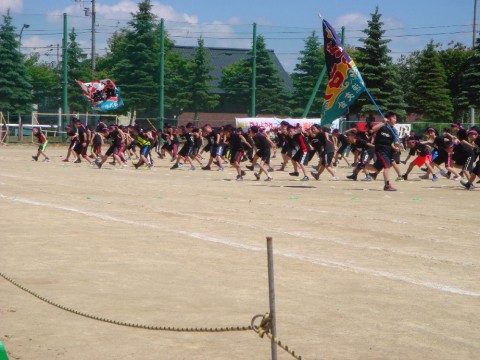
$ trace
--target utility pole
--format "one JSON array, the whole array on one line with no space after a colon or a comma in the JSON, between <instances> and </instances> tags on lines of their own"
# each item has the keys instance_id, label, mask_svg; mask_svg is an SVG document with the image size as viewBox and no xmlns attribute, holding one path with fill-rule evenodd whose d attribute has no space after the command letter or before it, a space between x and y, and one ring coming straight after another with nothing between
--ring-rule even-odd
<instances>
[{"instance_id":1,"label":"utility pole","mask_svg":"<svg viewBox=\"0 0 480 360\"><path fill-rule=\"evenodd\" d=\"M473 35L472 48L475 48L477 35L477 23L476 25L477 17L477 0L474 0L474 11L473 28Z\"/></svg>"},{"instance_id":2,"label":"utility pole","mask_svg":"<svg viewBox=\"0 0 480 360\"><path fill-rule=\"evenodd\" d=\"M96 47L95 38L95 34L96 18L95 1L97 0L92 0L92 10L91 15L92 19L91 34L91 51L92 71L92 76L95 72L96 65L95 58L95 45Z\"/></svg>"}]
</instances>

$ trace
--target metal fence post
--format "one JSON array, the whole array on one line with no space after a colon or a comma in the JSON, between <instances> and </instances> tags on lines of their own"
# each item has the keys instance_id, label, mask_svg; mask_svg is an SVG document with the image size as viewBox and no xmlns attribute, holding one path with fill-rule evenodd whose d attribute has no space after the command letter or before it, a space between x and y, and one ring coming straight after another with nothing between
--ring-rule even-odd
<instances>
[{"instance_id":1,"label":"metal fence post","mask_svg":"<svg viewBox=\"0 0 480 360\"><path fill-rule=\"evenodd\" d=\"M267 244L268 266L268 271L269 293L270 314L271 320L271 333L273 338L277 338L276 327L276 311L275 300L274 277L274 265L272 241L272 237L267 237ZM277 360L277 346L272 339L271 344L271 348L272 360Z\"/></svg>"}]
</instances>

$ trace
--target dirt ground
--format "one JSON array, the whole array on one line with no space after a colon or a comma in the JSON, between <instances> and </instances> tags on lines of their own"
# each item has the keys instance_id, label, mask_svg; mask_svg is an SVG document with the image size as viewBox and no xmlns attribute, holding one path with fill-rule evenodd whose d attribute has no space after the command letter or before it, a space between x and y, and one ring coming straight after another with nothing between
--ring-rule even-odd
<instances>
[{"instance_id":1,"label":"dirt ground","mask_svg":"<svg viewBox=\"0 0 480 360\"><path fill-rule=\"evenodd\" d=\"M48 147L52 162L31 162L35 146L0 146L0 272L49 300L83 312L130 323L187 327L249 326L252 316L268 311L266 236L274 237L278 337L307 359L480 359L480 264L479 191L465 191L458 183L443 179L436 183L419 180L395 183L399 192L383 192L383 182L328 181L328 175L303 183L285 173L275 172L273 183L257 182L250 171L243 182L236 182L234 171L169 170L170 161L158 160L153 170L115 169L109 165L99 170L85 164L61 163L66 147ZM270 342L251 331L214 334L163 332L134 329L91 320L64 311L43 302L0 278L0 337L12 359L147 359L270 359ZM352 170L339 166L338 173L342 180ZM279 348L279 360L292 358ZM422 173L418 168L412 178Z\"/></svg>"}]
</instances>

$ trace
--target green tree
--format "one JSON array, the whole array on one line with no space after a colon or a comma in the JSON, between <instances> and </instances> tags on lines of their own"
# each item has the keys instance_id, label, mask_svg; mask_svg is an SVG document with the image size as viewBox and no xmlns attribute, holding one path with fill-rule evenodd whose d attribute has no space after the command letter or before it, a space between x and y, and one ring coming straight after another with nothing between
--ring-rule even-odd
<instances>
[{"instance_id":1,"label":"green tree","mask_svg":"<svg viewBox=\"0 0 480 360\"><path fill-rule=\"evenodd\" d=\"M415 72L413 105L414 111L424 116L425 120L436 122L443 122L450 121L452 116L453 108L449 90L447 86L447 81L445 72L438 53L435 48L433 42L430 42L422 52L419 57L418 61L418 65Z\"/></svg>"},{"instance_id":2,"label":"green tree","mask_svg":"<svg viewBox=\"0 0 480 360\"><path fill-rule=\"evenodd\" d=\"M475 52L469 49L464 45L460 43L450 43L448 49L439 51L440 60L445 70L447 81L447 86L449 90L453 105L453 117L456 119L463 117L466 110L466 104L462 100L462 92L464 89L463 82L464 76L470 64L470 61ZM474 85L478 85L479 77Z\"/></svg>"},{"instance_id":3,"label":"green tree","mask_svg":"<svg viewBox=\"0 0 480 360\"><path fill-rule=\"evenodd\" d=\"M32 53L27 58L25 62L27 73L31 81L33 88L33 103L38 105L39 111L44 111L48 112L57 110L59 106L60 92L60 83L58 70L51 64L40 61L40 55L37 53Z\"/></svg>"},{"instance_id":4,"label":"green tree","mask_svg":"<svg viewBox=\"0 0 480 360\"><path fill-rule=\"evenodd\" d=\"M468 61L468 67L462 79L461 105L461 106L466 107L473 106L478 109L480 108L480 42L480 38L478 38L476 42L476 46L472 55Z\"/></svg>"},{"instance_id":5,"label":"green tree","mask_svg":"<svg viewBox=\"0 0 480 360\"><path fill-rule=\"evenodd\" d=\"M239 109L236 111L248 113L250 108L251 90L251 79L252 73L251 64L249 68L246 61L239 61L228 66L222 69L222 77L219 85L225 92L225 103L228 103L230 108Z\"/></svg>"},{"instance_id":6,"label":"green tree","mask_svg":"<svg viewBox=\"0 0 480 360\"><path fill-rule=\"evenodd\" d=\"M264 114L289 115L291 110L288 106L288 94L275 66L266 45L264 37L260 35L257 37L256 104L256 112ZM252 51L249 51L249 56L238 63L234 63L222 71L222 78L219 86L226 92L226 99L240 106L246 112L250 111L252 64Z\"/></svg>"},{"instance_id":7,"label":"green tree","mask_svg":"<svg viewBox=\"0 0 480 360\"><path fill-rule=\"evenodd\" d=\"M392 111L398 114L400 118L404 118L406 114L406 104L404 100L402 89L399 84L400 79L395 67L393 65L391 57L388 55L390 51L387 45L390 41L382 38L385 32L382 28L384 24L381 20L381 15L377 6L374 13L371 14L371 20L368 21L368 28L363 31L368 37L359 40L364 43L364 49L357 55L358 66L367 87L377 104L383 112ZM377 110L365 93L363 94L352 108L362 113L375 114Z\"/></svg>"},{"instance_id":8,"label":"green tree","mask_svg":"<svg viewBox=\"0 0 480 360\"><path fill-rule=\"evenodd\" d=\"M215 108L219 103L219 96L216 94L212 94L208 91L214 88L210 84L215 78L209 74L212 69L209 65L209 61L205 47L203 38L198 38L198 46L192 59L189 65L191 74L188 84L188 88L191 95L191 100L188 108L192 110L195 114L195 120L198 116L198 112L202 110L206 111Z\"/></svg>"},{"instance_id":9,"label":"green tree","mask_svg":"<svg viewBox=\"0 0 480 360\"><path fill-rule=\"evenodd\" d=\"M87 55L84 53L76 39L77 35L73 27L72 30L69 34L69 41L67 49L68 56L67 63L68 94L68 100L69 112L83 112L87 110L89 105L81 90L81 89L76 80L80 80L83 82L88 82L95 79L90 78L92 75L89 67L90 63L87 59Z\"/></svg>"},{"instance_id":10,"label":"green tree","mask_svg":"<svg viewBox=\"0 0 480 360\"><path fill-rule=\"evenodd\" d=\"M398 60L395 66L399 75L399 83L401 87L404 94L404 98L407 105L406 109L407 113L412 113L413 109L412 105L414 101L414 76L418 63L418 58L420 54L420 51L416 51L407 56L402 55Z\"/></svg>"},{"instance_id":11,"label":"green tree","mask_svg":"<svg viewBox=\"0 0 480 360\"><path fill-rule=\"evenodd\" d=\"M12 18L9 12L3 16L3 23L0 27L0 111L15 113L25 113L31 111L32 97L32 86L29 79L23 57L19 50L19 43L16 38L15 28L12 24Z\"/></svg>"},{"instance_id":12,"label":"green tree","mask_svg":"<svg viewBox=\"0 0 480 360\"><path fill-rule=\"evenodd\" d=\"M122 88L122 95L127 108L137 111L137 116L155 116L158 114L159 94L159 57L157 31L158 26L155 21L156 17L151 11L152 7L150 0L144 0L138 4L138 11L133 15L133 19L128 23L132 29L124 29L114 40L112 59L114 65L112 70L114 81Z\"/></svg>"},{"instance_id":13,"label":"green tree","mask_svg":"<svg viewBox=\"0 0 480 360\"><path fill-rule=\"evenodd\" d=\"M294 73L291 75L294 88L291 98L290 104L294 116L301 116L303 113L318 79L320 73L325 65L325 60L323 48L315 31L305 40L305 48L300 52L302 56L298 59L299 63L295 66ZM326 76L317 93L309 114L312 117L319 117L321 114L325 89L329 78Z\"/></svg>"}]
</instances>

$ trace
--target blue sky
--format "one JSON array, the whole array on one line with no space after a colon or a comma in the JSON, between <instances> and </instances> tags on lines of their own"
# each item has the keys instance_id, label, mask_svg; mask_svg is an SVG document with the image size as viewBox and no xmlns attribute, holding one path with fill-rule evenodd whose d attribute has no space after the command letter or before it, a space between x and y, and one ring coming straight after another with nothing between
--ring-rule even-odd
<instances>
[{"instance_id":1,"label":"blue sky","mask_svg":"<svg viewBox=\"0 0 480 360\"><path fill-rule=\"evenodd\" d=\"M400 1L386 0L350 0L336 1L314 0L244 0L240 1L218 0L189 1L185 0L152 1L156 15L166 18L166 28L178 45L193 45L201 34L207 46L228 47L249 47L251 42L251 23L258 23L258 33L265 36L268 47L274 49L287 71L292 71L307 36L314 30L321 31L321 23L317 15L319 12L331 23L338 28L346 26L346 44L357 45L370 14L378 4L384 22L385 36L393 41L388 45L392 51L391 56L395 58L423 48L430 40L447 45L450 41L461 42L471 47L474 0L404 0ZM56 61L56 44L61 43L62 17L63 12L69 13L69 30L73 25L79 34L78 38L86 53L90 52L89 18L84 15L83 8L91 6L91 1L57 0L0 0L0 14L10 7L16 26L20 29L25 22L31 26L23 31L22 50L26 53L33 51L40 52L48 61ZM97 53L104 54L109 36L128 21L131 12L136 10L136 0L97 0Z\"/></svg>"}]
</instances>

